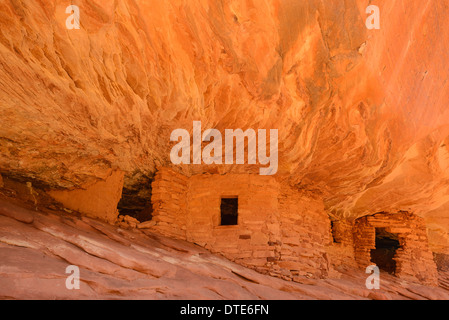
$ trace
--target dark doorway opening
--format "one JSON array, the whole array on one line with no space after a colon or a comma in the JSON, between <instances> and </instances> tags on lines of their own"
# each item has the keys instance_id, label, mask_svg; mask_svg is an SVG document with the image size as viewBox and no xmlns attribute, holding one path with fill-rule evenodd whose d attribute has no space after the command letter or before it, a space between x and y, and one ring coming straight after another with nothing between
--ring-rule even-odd
<instances>
[{"instance_id":1,"label":"dark doorway opening","mask_svg":"<svg viewBox=\"0 0 449 320\"><path fill-rule=\"evenodd\" d=\"M379 268L379 269L387 272L391 274L394 274L396 270L396 262L394 259L397 249L400 248L400 243L397 234L390 233L385 230L385 228L376 228L375 231L376 232L375 245L376 249L371 249L371 261L375 263Z\"/></svg>"},{"instance_id":2,"label":"dark doorway opening","mask_svg":"<svg viewBox=\"0 0 449 320\"><path fill-rule=\"evenodd\" d=\"M237 225L238 223L238 199L237 197L234 197L230 198L222 198L221 201L220 212L221 210L221 225Z\"/></svg>"},{"instance_id":3,"label":"dark doorway opening","mask_svg":"<svg viewBox=\"0 0 449 320\"><path fill-rule=\"evenodd\" d=\"M125 177L125 185L123 186L122 195L117 207L119 215L123 216L127 215L137 219L139 222L143 222L152 220L152 216L153 210L151 201L152 191L152 178L139 172L137 172L130 176Z\"/></svg>"},{"instance_id":4,"label":"dark doorway opening","mask_svg":"<svg viewBox=\"0 0 449 320\"><path fill-rule=\"evenodd\" d=\"M335 224L333 220L330 221L331 225L331 232L333 243L339 243L342 242L337 239L338 238L336 228L336 222Z\"/></svg>"}]
</instances>

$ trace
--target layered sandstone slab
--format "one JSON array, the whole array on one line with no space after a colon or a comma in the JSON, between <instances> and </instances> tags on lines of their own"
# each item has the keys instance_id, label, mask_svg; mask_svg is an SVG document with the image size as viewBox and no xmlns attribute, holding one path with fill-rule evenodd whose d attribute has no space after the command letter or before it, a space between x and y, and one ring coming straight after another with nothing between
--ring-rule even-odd
<instances>
[{"instance_id":1,"label":"layered sandstone slab","mask_svg":"<svg viewBox=\"0 0 449 320\"><path fill-rule=\"evenodd\" d=\"M374 292L365 288L366 275L363 271L351 270L340 279L326 280L301 279L303 283L287 281L264 275L231 262L200 247L183 241L170 239L148 231L128 230L86 217L80 218L74 215L47 209L43 212L24 208L8 202L16 199L6 199L0 195L0 206L13 211L21 210L34 218L32 224L21 221L13 214L0 209L0 298L5 299L296 299L449 299L449 291L443 287L432 288L415 284L381 273L381 289ZM80 270L80 290L70 290L66 288L66 280L71 274L65 273L68 265L77 265ZM440 273L442 286L447 286L449 277L447 273Z\"/></svg>"}]
</instances>

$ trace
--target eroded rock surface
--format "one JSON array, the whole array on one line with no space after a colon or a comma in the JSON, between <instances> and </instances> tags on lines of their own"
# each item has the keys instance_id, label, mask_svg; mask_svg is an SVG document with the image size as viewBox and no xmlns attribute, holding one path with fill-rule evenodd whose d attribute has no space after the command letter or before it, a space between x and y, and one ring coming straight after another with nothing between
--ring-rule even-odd
<instances>
[{"instance_id":1,"label":"eroded rock surface","mask_svg":"<svg viewBox=\"0 0 449 320\"><path fill-rule=\"evenodd\" d=\"M381 272L381 290L367 290L365 285L366 275L362 270L341 270L341 279L316 280L298 277L295 282L287 281L261 274L231 262L200 247L183 241L171 239L136 229L125 229L86 217L78 217L51 210L40 212L20 207L1 196L0 205L0 298L5 299L449 299L448 283L449 273L440 272L441 287L428 287L407 282ZM80 267L80 290L70 290L66 288L66 280L72 274L65 271L70 264ZM22 222L21 217L9 212L19 210L33 217L33 223Z\"/></svg>"},{"instance_id":2,"label":"eroded rock surface","mask_svg":"<svg viewBox=\"0 0 449 320\"><path fill-rule=\"evenodd\" d=\"M447 80L449 9L443 4L430 0L411 3L403 0L376 2L381 11L381 30L367 30L365 26L367 0L335 1L264 1L252 2L186 1L172 2L123 0L115 2L71 1L81 9L81 30L66 30L66 1L42 2L24 2L1 0L0 5L0 151L0 171L12 177L28 178L36 184L57 189L79 187L107 177L111 167L118 167L125 172L125 187L133 187L142 175L151 177L159 165L169 166L170 132L176 128L191 129L193 120L200 120L205 128L279 128L279 176L302 189L313 190L323 195L328 212L335 217L352 218L375 212L407 210L425 217L436 232L447 232L446 214L449 207L449 120ZM257 169L239 165L218 167L186 166L182 171L247 172Z\"/></svg>"},{"instance_id":3,"label":"eroded rock surface","mask_svg":"<svg viewBox=\"0 0 449 320\"><path fill-rule=\"evenodd\" d=\"M150 195L149 182L159 167L170 167L186 175L197 173L258 173L259 165L173 166L170 161L170 133L177 128L191 130L193 120L202 121L203 128L230 129L279 129L279 169L275 179L323 199L326 213L333 219L353 219L378 212L409 211L425 219L431 250L439 254L449 254L449 99L447 62L449 58L449 7L443 2L433 1L377 0L381 15L381 30L368 30L365 26L367 0L331 1L262 0L258 1L181 1L131 0L107 1L90 0L22 1L0 0L0 173L6 178L28 183L22 192L35 201L35 187L60 193L84 191L107 180L113 169L124 172L124 193L130 197L122 205L129 210L144 210ZM81 30L67 30L65 10L70 3L81 9ZM19 213L11 215L24 223L29 219ZM112 207L103 219L113 220ZM33 220L28 227L34 228L40 223Z\"/></svg>"}]
</instances>

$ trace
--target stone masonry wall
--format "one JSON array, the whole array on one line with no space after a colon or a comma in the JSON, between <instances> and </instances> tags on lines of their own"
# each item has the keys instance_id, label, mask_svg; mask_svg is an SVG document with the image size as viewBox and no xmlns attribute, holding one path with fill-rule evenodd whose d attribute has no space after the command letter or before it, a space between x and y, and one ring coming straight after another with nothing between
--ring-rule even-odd
<instances>
[{"instance_id":1,"label":"stone masonry wall","mask_svg":"<svg viewBox=\"0 0 449 320\"><path fill-rule=\"evenodd\" d=\"M331 246L327 247L327 251L330 257L332 264L335 269L357 267L354 256L354 247L353 226L353 222L344 220L333 220L332 223L332 240Z\"/></svg>"},{"instance_id":2,"label":"stone masonry wall","mask_svg":"<svg viewBox=\"0 0 449 320\"><path fill-rule=\"evenodd\" d=\"M152 220L154 224L152 229L164 235L179 239L186 240L186 198L188 178L168 168L163 168L157 172L152 183L152 196L151 200L153 207Z\"/></svg>"},{"instance_id":3,"label":"stone masonry wall","mask_svg":"<svg viewBox=\"0 0 449 320\"><path fill-rule=\"evenodd\" d=\"M433 255L429 248L425 225L423 219L407 212L402 212L395 214L380 213L372 216L367 216L360 218L355 221L354 232L354 249L356 262L362 268L372 265L370 253L371 249L375 249L375 228L385 228L386 232L397 234L399 239L400 247L396 252L394 259L396 262L396 276L429 285L438 285L438 279L437 269L433 259Z\"/></svg>"},{"instance_id":4,"label":"stone masonry wall","mask_svg":"<svg viewBox=\"0 0 449 320\"><path fill-rule=\"evenodd\" d=\"M289 273L293 276L303 275L316 278L328 276L329 270L329 261L326 249L331 240L330 235L330 221L328 216L325 212L323 202L312 195L303 194L286 186L282 186L279 199L281 239L282 246L278 249L280 253L279 258L275 263L275 267L280 267L280 272L288 277Z\"/></svg>"},{"instance_id":5,"label":"stone masonry wall","mask_svg":"<svg viewBox=\"0 0 449 320\"><path fill-rule=\"evenodd\" d=\"M277 223L277 217L278 205L277 200L279 189L278 183L272 177L243 174L228 174L226 175L202 175L192 176L189 181L187 227L187 240L201 245L214 252L220 253L230 259L243 265L254 267L260 271L268 271L270 261L275 258L275 247L268 244L279 240L278 230L271 226ZM220 209L221 197L238 196L238 225L224 226L220 225Z\"/></svg>"},{"instance_id":6,"label":"stone masonry wall","mask_svg":"<svg viewBox=\"0 0 449 320\"><path fill-rule=\"evenodd\" d=\"M248 174L204 175L195 175L187 178L169 169L163 169L156 176L152 186L153 190L154 224L153 230L198 244L213 252L220 253L232 261L268 274L294 280L299 275L317 278L328 275L329 263L325 247L330 243L330 223L321 200L308 195L302 195L297 191L285 186L281 187L274 177ZM238 197L238 225L220 225L220 205L222 197Z\"/></svg>"}]
</instances>

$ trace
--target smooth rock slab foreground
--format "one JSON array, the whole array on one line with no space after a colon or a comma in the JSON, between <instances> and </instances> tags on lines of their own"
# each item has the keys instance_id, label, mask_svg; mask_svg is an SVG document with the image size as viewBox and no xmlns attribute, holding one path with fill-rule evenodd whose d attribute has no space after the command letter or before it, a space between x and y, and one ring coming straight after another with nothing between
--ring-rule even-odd
<instances>
[{"instance_id":1,"label":"smooth rock slab foreground","mask_svg":"<svg viewBox=\"0 0 449 320\"><path fill-rule=\"evenodd\" d=\"M366 290L363 270L345 270L340 279L313 280L304 278L303 283L290 282L257 273L211 253L195 245L183 241L170 239L137 229L127 230L85 217L80 218L60 212L35 212L0 201L0 298L5 299L449 299L449 291L439 287L428 287L412 284L382 273L380 291ZM68 290L65 284L68 276L65 272L69 264L80 267L80 290ZM18 210L34 218L32 222L22 221L22 216L14 215Z\"/></svg>"}]
</instances>

